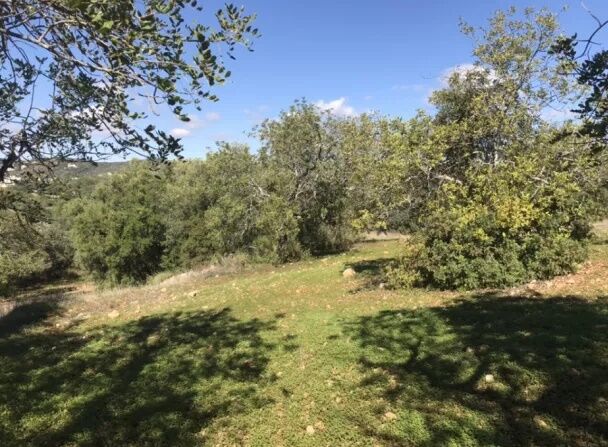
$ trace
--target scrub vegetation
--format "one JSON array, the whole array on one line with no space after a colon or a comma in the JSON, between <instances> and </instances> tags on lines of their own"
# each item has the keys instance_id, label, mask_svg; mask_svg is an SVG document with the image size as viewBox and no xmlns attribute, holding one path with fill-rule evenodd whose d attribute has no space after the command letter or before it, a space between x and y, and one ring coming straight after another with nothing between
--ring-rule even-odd
<instances>
[{"instance_id":1,"label":"scrub vegetation","mask_svg":"<svg viewBox=\"0 0 608 447\"><path fill-rule=\"evenodd\" d=\"M547 10L499 11L480 29L462 23L462 31L472 39L474 64L452 72L429 98L432 109L407 119L375 113L341 117L301 99L251 130L260 148L223 141L203 159L182 160L180 140L147 124L148 116L131 109L136 98L147 98L187 123L186 109L219 99L211 92L231 75L219 54L233 55L239 45L251 50L255 16L229 4L215 14L216 27L183 25L186 16L200 10L197 1L15 1L0 3L0 88L0 144L0 446L302 445L608 446L608 166L606 102L607 53L574 38L564 37L555 14ZM110 155L138 154L143 159L86 170L83 163ZM52 104L35 105L34 89L40 78L53 85ZM574 120L547 121L548 109L573 109ZM110 140L95 138L101 130L112 133ZM40 52L29 56L24 45Z\"/></svg>"}]
</instances>

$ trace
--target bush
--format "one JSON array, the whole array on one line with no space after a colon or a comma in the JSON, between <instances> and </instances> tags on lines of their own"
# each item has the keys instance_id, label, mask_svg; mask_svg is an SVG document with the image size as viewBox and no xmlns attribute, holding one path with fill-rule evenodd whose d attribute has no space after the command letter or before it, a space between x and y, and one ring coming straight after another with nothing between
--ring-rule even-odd
<instances>
[{"instance_id":1,"label":"bush","mask_svg":"<svg viewBox=\"0 0 608 447\"><path fill-rule=\"evenodd\" d=\"M300 259L304 253L303 249L298 238L299 234L299 229L298 222L293 209L285 200L278 196L274 195L266 200L260 209L259 215L256 222L257 231L254 239L252 243L252 256L257 260L275 263L281 263Z\"/></svg>"},{"instance_id":2,"label":"bush","mask_svg":"<svg viewBox=\"0 0 608 447\"><path fill-rule=\"evenodd\" d=\"M175 166L164 199L167 215L167 241L164 265L174 267L187 267L221 256L242 253L257 261L282 262L298 258L302 251L297 240L298 228L292 205L275 192L268 189L264 176L270 173L265 172L256 157L250 154L246 146L223 144L218 152L209 155L205 161L191 161Z\"/></svg>"},{"instance_id":3,"label":"bush","mask_svg":"<svg viewBox=\"0 0 608 447\"><path fill-rule=\"evenodd\" d=\"M283 200L289 206L298 226L298 240L303 252L319 255L342 251L350 247L355 239L352 223L355 215L355 205L351 188L352 173L349 168L344 142L347 138L342 128L343 122L326 112L320 111L316 106L304 102L297 102L287 111L281 113L279 119L265 121L258 129L258 135L262 143L260 159L262 166L265 189Z\"/></svg>"},{"instance_id":4,"label":"bush","mask_svg":"<svg viewBox=\"0 0 608 447\"><path fill-rule=\"evenodd\" d=\"M92 275L95 280L112 284L129 284L142 282L150 275L161 270L165 231L162 210L159 205L164 183L160 174L150 170L149 164L135 162L130 168L99 186L90 198L75 201L70 205L69 210L73 217L71 229L72 238L77 252L76 259L80 266Z\"/></svg>"},{"instance_id":5,"label":"bush","mask_svg":"<svg viewBox=\"0 0 608 447\"><path fill-rule=\"evenodd\" d=\"M16 287L25 285L32 282L50 278L60 274L71 265L73 257L73 249L65 231L55 223L51 221L50 215L34 194L18 190L13 190L1 194L10 194L11 209L5 208L0 210L0 295L6 295Z\"/></svg>"},{"instance_id":6,"label":"bush","mask_svg":"<svg viewBox=\"0 0 608 447\"><path fill-rule=\"evenodd\" d=\"M400 264L407 273L392 274L396 277L412 278L407 285L425 284L444 289L467 289L508 287L534 279L544 279L574 271L585 258L590 228L580 216L585 213L574 180L564 173L555 172L551 180L541 187L530 181L527 173L535 171L534 163L519 158L516 163L467 176L467 183L450 182L445 184L436 198L428 204L428 212L422 219L419 249L406 254Z\"/></svg>"},{"instance_id":7,"label":"bush","mask_svg":"<svg viewBox=\"0 0 608 447\"><path fill-rule=\"evenodd\" d=\"M40 250L32 250L21 253L11 252L6 252L0 253L0 296L8 294L15 286L23 284L28 280L35 277L40 273L45 272L48 265L46 257L44 252Z\"/></svg>"}]
</instances>

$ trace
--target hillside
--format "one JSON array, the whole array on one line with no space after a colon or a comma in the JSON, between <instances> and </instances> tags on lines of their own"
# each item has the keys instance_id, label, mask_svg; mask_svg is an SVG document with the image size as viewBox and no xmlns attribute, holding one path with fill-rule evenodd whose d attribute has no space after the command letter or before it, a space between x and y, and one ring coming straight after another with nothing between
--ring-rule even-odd
<instances>
[{"instance_id":1,"label":"hillside","mask_svg":"<svg viewBox=\"0 0 608 447\"><path fill-rule=\"evenodd\" d=\"M78 162L66 162L59 164L57 168L54 172L57 176L64 177L77 177L98 176L112 174L118 172L126 167L128 163L127 161L123 161L119 162L100 162L93 164L94 163Z\"/></svg>"},{"instance_id":2,"label":"hillside","mask_svg":"<svg viewBox=\"0 0 608 447\"><path fill-rule=\"evenodd\" d=\"M194 272L148 286L97 292L87 283L66 283L31 292L12 302L4 302L5 315L0 321L0 443L4 446L43 445L248 445L269 446L372 445L608 445L608 389L605 378L608 359L608 245L594 245L591 259L577 274L506 291L500 294L386 290L379 282L379 268L401 250L402 240L364 242L348 253L279 266L251 267L239 272ZM351 266L358 274L348 279L340 273Z\"/></svg>"},{"instance_id":3,"label":"hillside","mask_svg":"<svg viewBox=\"0 0 608 447\"><path fill-rule=\"evenodd\" d=\"M120 162L99 162L95 163L87 162L70 162L66 161L53 164L53 175L60 178L71 178L94 177L109 175L118 172L123 169L128 165L128 161ZM48 168L35 163L29 164L22 164L8 171L7 176L3 185L9 185L25 177L28 172L47 172Z\"/></svg>"}]
</instances>

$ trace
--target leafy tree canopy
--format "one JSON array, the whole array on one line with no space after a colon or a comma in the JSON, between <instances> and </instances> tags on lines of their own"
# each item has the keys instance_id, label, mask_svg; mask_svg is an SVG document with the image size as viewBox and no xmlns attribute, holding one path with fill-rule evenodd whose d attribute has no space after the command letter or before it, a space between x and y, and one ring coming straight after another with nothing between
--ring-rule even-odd
<instances>
[{"instance_id":1,"label":"leafy tree canopy","mask_svg":"<svg viewBox=\"0 0 608 447\"><path fill-rule=\"evenodd\" d=\"M231 57L239 44L251 49L251 40L259 34L253 26L255 16L230 4L216 12L213 26L200 22L208 17L196 0L11 0L0 2L0 89L3 93L0 99L0 181L4 180L8 169L20 162L48 164L49 160L64 159L90 160L106 155L133 152L159 161L180 153L179 140L145 123L148 113L137 103L146 102L153 108L160 106L169 107L180 120L189 121L185 106L200 108L203 101L216 101L212 87L225 81L230 75L221 55ZM97 138L102 133L110 137Z\"/></svg>"},{"instance_id":2,"label":"leafy tree canopy","mask_svg":"<svg viewBox=\"0 0 608 447\"><path fill-rule=\"evenodd\" d=\"M598 144L596 149L604 149L608 140L608 49L598 48L596 39L608 25L608 20L603 21L592 14L597 24L595 28L586 39L579 39L577 34L559 38L551 48L551 52L558 55L563 63L564 74L574 76L580 85L586 88L587 93L579 105L574 111L582 117L584 121L583 131L597 140Z\"/></svg>"}]
</instances>

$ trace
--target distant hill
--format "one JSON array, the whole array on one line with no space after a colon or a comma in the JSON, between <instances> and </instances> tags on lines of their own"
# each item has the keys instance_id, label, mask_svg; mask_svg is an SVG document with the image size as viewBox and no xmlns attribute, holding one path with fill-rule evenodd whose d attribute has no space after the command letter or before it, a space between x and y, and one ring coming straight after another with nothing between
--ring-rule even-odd
<instances>
[{"instance_id":1,"label":"distant hill","mask_svg":"<svg viewBox=\"0 0 608 447\"><path fill-rule=\"evenodd\" d=\"M122 162L99 162L95 164L86 162L62 162L54 169L54 173L59 177L91 177L112 174L120 171L128 165L127 161Z\"/></svg>"},{"instance_id":2,"label":"distant hill","mask_svg":"<svg viewBox=\"0 0 608 447\"><path fill-rule=\"evenodd\" d=\"M106 176L120 171L128 165L128 161L120 162L100 162L96 163L84 162L66 161L58 163L53 169L54 175L60 178L69 179ZM46 172L46 168L39 164L31 163L33 164L23 164L14 168L10 168L4 181L0 183L0 188L5 188L23 179L27 172Z\"/></svg>"}]
</instances>

